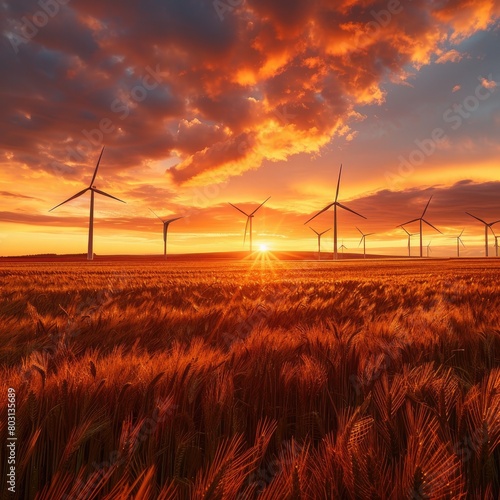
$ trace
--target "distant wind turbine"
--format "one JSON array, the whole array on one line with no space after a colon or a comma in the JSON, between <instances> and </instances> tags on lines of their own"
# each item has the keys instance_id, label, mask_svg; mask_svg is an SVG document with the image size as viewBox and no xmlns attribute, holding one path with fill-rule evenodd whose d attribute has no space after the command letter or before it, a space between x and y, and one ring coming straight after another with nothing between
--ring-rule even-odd
<instances>
[{"instance_id":1,"label":"distant wind turbine","mask_svg":"<svg viewBox=\"0 0 500 500\"><path fill-rule=\"evenodd\" d=\"M151 209L149 209L163 224L163 229L164 251L164 259L167 259L167 242L168 228L171 223L180 219L183 218L182 216L170 219L165 220L161 218Z\"/></svg>"},{"instance_id":2,"label":"distant wind turbine","mask_svg":"<svg viewBox=\"0 0 500 500\"><path fill-rule=\"evenodd\" d=\"M365 234L356 226L355 226L358 231L362 236L359 244L358 247L363 243L363 253L365 259L366 257L366 237L372 235L376 233L369 233Z\"/></svg>"},{"instance_id":3,"label":"distant wind turbine","mask_svg":"<svg viewBox=\"0 0 500 500\"><path fill-rule=\"evenodd\" d=\"M316 230L309 226L310 229L317 235L318 243L318 260L321 260L321 236L330 230L331 228L328 229L320 233L319 234Z\"/></svg>"},{"instance_id":4,"label":"distant wind turbine","mask_svg":"<svg viewBox=\"0 0 500 500\"><path fill-rule=\"evenodd\" d=\"M344 249L348 249L347 248L343 243L343 240L342 243L340 247L339 247L341 251L342 255L342 257L343 259Z\"/></svg>"},{"instance_id":5,"label":"distant wind turbine","mask_svg":"<svg viewBox=\"0 0 500 500\"><path fill-rule=\"evenodd\" d=\"M408 256L411 257L411 237L419 233L409 233L403 225L400 226L403 230L408 236Z\"/></svg>"},{"instance_id":6,"label":"distant wind turbine","mask_svg":"<svg viewBox=\"0 0 500 500\"><path fill-rule=\"evenodd\" d=\"M484 220L468 212L466 212L466 214L474 218L484 224L485 228L485 255L487 258L489 254L488 249L488 229L492 230L492 226L500 222L500 220L495 221L490 223L485 222Z\"/></svg>"},{"instance_id":7,"label":"distant wind turbine","mask_svg":"<svg viewBox=\"0 0 500 500\"><path fill-rule=\"evenodd\" d=\"M339 172L335 201L328 205L304 223L304 224L308 224L312 220L333 206L334 207L333 218L333 228L334 232L333 243L333 259L338 259L337 240L338 235L337 222L337 207L339 207L365 219L367 218L356 212L337 201L338 200L339 192L342 170L342 164L341 164Z\"/></svg>"},{"instance_id":8,"label":"distant wind turbine","mask_svg":"<svg viewBox=\"0 0 500 500\"><path fill-rule=\"evenodd\" d=\"M420 227L419 226L420 242L420 256L422 259L423 255L423 223L424 223L431 227L441 234L442 234L442 232L430 223L424 219L425 214L432 199L432 196L431 196L421 216L421 217L411 220L400 225L399 227L402 227L409 224L414 222L419 221Z\"/></svg>"},{"instance_id":9,"label":"distant wind turbine","mask_svg":"<svg viewBox=\"0 0 500 500\"><path fill-rule=\"evenodd\" d=\"M465 249L465 246L461 238L461 237L464 232L464 228L459 235L455 237L457 241L457 257L460 257L460 245L462 245Z\"/></svg>"},{"instance_id":10,"label":"distant wind turbine","mask_svg":"<svg viewBox=\"0 0 500 500\"><path fill-rule=\"evenodd\" d=\"M495 256L498 257L499 257L499 248L498 239L500 236L497 236L493 230L494 229L491 229L495 239Z\"/></svg>"},{"instance_id":11,"label":"distant wind turbine","mask_svg":"<svg viewBox=\"0 0 500 500\"><path fill-rule=\"evenodd\" d=\"M245 243L248 226L249 226L249 234L250 248L250 252L252 252L252 236L253 232L252 225L252 220L255 214L270 198L269 196L265 201L260 204L254 211L249 214L248 214L239 208L235 205L231 203L229 203L231 206L239 211L247 217L247 221L245 227L244 239L244 243Z\"/></svg>"},{"instance_id":12,"label":"distant wind turbine","mask_svg":"<svg viewBox=\"0 0 500 500\"><path fill-rule=\"evenodd\" d=\"M427 256L428 258L431 252L431 247L430 249L431 242L430 240L427 246Z\"/></svg>"},{"instance_id":13,"label":"distant wind turbine","mask_svg":"<svg viewBox=\"0 0 500 500\"><path fill-rule=\"evenodd\" d=\"M88 187L49 210L49 212L53 211L60 206L70 201L79 197L88 191L91 191L90 204L89 231L88 238L88 249L87 260L93 260L93 232L94 210L94 194L97 193L103 195L121 202L125 203L124 201L117 198L102 191L98 189L93 185L96 177L101 159L104 151L104 147L103 147L100 154L92 179Z\"/></svg>"}]
</instances>

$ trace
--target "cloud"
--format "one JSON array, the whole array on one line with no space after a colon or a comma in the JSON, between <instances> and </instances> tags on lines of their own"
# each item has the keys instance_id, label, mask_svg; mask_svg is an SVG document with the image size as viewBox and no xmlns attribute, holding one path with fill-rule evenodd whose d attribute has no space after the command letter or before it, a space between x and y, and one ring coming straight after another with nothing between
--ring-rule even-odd
<instances>
[{"instance_id":1,"label":"cloud","mask_svg":"<svg viewBox=\"0 0 500 500\"><path fill-rule=\"evenodd\" d=\"M341 1L334 5L324 0L315 2L248 0L227 13L222 22L212 2L197 0L170 2L123 0L118 10L96 0L74 0L66 5L29 39L13 50L12 35L23 34L23 19L34 15L32 2L22 1L10 4L1 24L0 57L3 78L0 84L3 117L1 135L4 148L11 153L10 163L52 176L61 174L65 179L88 175L101 144L109 145L109 173L117 177L142 166L143 171L151 164L178 155L178 165L166 169L168 180L177 185L194 185L236 176L260 167L264 162L285 160L300 153L318 153L336 137L354 138L356 132L350 129L359 106L384 104L387 81L407 83L413 72L437 58L437 63L458 62L464 56L452 45L498 22L500 8L495 0L455 0L440 4L422 1L402 2L389 12L386 0L363 2Z\"/></svg>"},{"instance_id":2,"label":"cloud","mask_svg":"<svg viewBox=\"0 0 500 500\"><path fill-rule=\"evenodd\" d=\"M497 85L498 84L494 81L483 77L482 79L481 77L481 83L483 87L491 90L494 89L496 89Z\"/></svg>"},{"instance_id":3,"label":"cloud","mask_svg":"<svg viewBox=\"0 0 500 500\"><path fill-rule=\"evenodd\" d=\"M19 199L39 200L39 198L31 197L32 196L27 196L15 193L13 193L5 191L0 191L0 197L9 197Z\"/></svg>"},{"instance_id":4,"label":"cloud","mask_svg":"<svg viewBox=\"0 0 500 500\"><path fill-rule=\"evenodd\" d=\"M437 64L443 64L448 62L452 62L454 63L458 62L462 60L464 56L465 55L461 53L454 49L452 49L440 56L436 61Z\"/></svg>"}]
</instances>

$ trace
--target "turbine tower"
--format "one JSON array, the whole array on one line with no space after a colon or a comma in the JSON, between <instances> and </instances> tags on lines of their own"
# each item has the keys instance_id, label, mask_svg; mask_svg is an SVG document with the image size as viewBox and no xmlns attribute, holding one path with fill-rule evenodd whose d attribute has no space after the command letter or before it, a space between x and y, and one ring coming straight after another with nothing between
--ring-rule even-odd
<instances>
[{"instance_id":1,"label":"turbine tower","mask_svg":"<svg viewBox=\"0 0 500 500\"><path fill-rule=\"evenodd\" d=\"M180 219L184 217L181 217L183 216L165 220L161 218L151 209L149 209L163 224L163 229L164 251L164 258L166 261L167 257L167 240L168 228L171 223Z\"/></svg>"},{"instance_id":2,"label":"turbine tower","mask_svg":"<svg viewBox=\"0 0 500 500\"><path fill-rule=\"evenodd\" d=\"M365 234L356 226L355 226L358 231L362 236L361 237L360 243L358 245L358 249L362 242L363 244L363 255L365 259L366 257L366 237L372 235L376 233L369 233Z\"/></svg>"},{"instance_id":3,"label":"turbine tower","mask_svg":"<svg viewBox=\"0 0 500 500\"><path fill-rule=\"evenodd\" d=\"M464 229L463 229L460 234L456 237L455 237L457 241L457 257L460 257L460 245L462 245L465 249L465 246L461 238L462 235L464 231Z\"/></svg>"},{"instance_id":4,"label":"turbine tower","mask_svg":"<svg viewBox=\"0 0 500 500\"><path fill-rule=\"evenodd\" d=\"M432 196L431 196L421 216L421 217L411 220L400 225L399 227L402 227L409 224L414 222L419 221L420 246L420 258L424 257L423 256L423 223L424 223L431 227L441 234L442 234L442 232L426 220L424 218L425 214L432 199Z\"/></svg>"},{"instance_id":5,"label":"turbine tower","mask_svg":"<svg viewBox=\"0 0 500 500\"><path fill-rule=\"evenodd\" d=\"M319 234L316 230L309 226L310 229L317 235L318 243L318 260L321 260L321 236L330 230L331 228L328 229L320 233Z\"/></svg>"},{"instance_id":6,"label":"turbine tower","mask_svg":"<svg viewBox=\"0 0 500 500\"><path fill-rule=\"evenodd\" d=\"M125 203L124 201L117 198L98 189L93 185L96 177L101 159L104 151L104 147L103 147L100 154L92 179L88 187L81 191L49 210L49 212L53 211L60 206L70 201L79 197L88 191L91 193L90 202L89 232L88 237L88 247L87 260L93 260L93 233L94 211L94 197L95 193L103 195L121 202Z\"/></svg>"},{"instance_id":7,"label":"turbine tower","mask_svg":"<svg viewBox=\"0 0 500 500\"><path fill-rule=\"evenodd\" d=\"M304 223L304 224L308 224L312 220L333 206L334 207L333 216L333 229L334 233L333 238L333 259L338 260L337 237L338 239L337 216L337 207L339 207L365 219L367 218L342 204L338 200L339 192L342 170L342 165L341 163L338 179L336 194L334 202L328 205Z\"/></svg>"},{"instance_id":8,"label":"turbine tower","mask_svg":"<svg viewBox=\"0 0 500 500\"><path fill-rule=\"evenodd\" d=\"M466 212L466 214L474 218L484 224L485 228L485 256L487 257L489 256L488 247L488 229L492 230L492 226L500 222L500 220L495 221L490 223L488 223L482 219L468 212Z\"/></svg>"},{"instance_id":9,"label":"turbine tower","mask_svg":"<svg viewBox=\"0 0 500 500\"><path fill-rule=\"evenodd\" d=\"M408 256L411 257L411 237L419 233L409 233L403 225L397 227L401 227L408 236Z\"/></svg>"},{"instance_id":10,"label":"turbine tower","mask_svg":"<svg viewBox=\"0 0 500 500\"><path fill-rule=\"evenodd\" d=\"M252 226L252 220L255 214L270 198L269 196L265 201L260 204L254 211L249 214L248 214L239 208L235 205L231 203L229 203L231 206L239 211L247 217L247 221L245 227L244 239L244 243L245 243L248 226L249 226L249 234L250 248L250 252L252 252L252 235L253 231Z\"/></svg>"}]
</instances>

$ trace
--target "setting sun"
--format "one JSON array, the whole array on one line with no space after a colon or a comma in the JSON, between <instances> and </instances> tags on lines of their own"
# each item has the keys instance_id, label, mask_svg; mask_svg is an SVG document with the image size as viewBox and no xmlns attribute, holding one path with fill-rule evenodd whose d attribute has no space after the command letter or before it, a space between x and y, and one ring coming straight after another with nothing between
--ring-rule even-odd
<instances>
[{"instance_id":1,"label":"setting sun","mask_svg":"<svg viewBox=\"0 0 500 500\"><path fill-rule=\"evenodd\" d=\"M266 244L260 244L259 247L260 252L265 252L269 250L268 245Z\"/></svg>"}]
</instances>

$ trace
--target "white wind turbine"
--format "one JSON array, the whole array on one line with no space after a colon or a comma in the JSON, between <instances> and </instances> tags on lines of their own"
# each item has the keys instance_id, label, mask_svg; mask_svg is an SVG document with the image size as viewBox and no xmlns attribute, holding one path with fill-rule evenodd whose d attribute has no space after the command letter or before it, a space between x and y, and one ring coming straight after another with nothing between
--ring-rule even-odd
<instances>
[{"instance_id":1,"label":"white wind turbine","mask_svg":"<svg viewBox=\"0 0 500 500\"><path fill-rule=\"evenodd\" d=\"M338 179L336 194L334 202L328 205L305 222L304 224L308 224L312 220L321 214L329 209L333 206L334 207L333 218L333 228L334 232L333 239L333 259L338 259L337 240L338 236L337 221L337 207L339 207L365 219L367 218L356 212L337 201L338 200L339 192L342 170L342 165L341 163Z\"/></svg>"},{"instance_id":2,"label":"white wind turbine","mask_svg":"<svg viewBox=\"0 0 500 500\"><path fill-rule=\"evenodd\" d=\"M376 233L369 233L365 234L356 226L355 226L359 233L362 235L358 247L363 243L363 255L365 259L366 257L366 237L372 235Z\"/></svg>"},{"instance_id":3,"label":"white wind turbine","mask_svg":"<svg viewBox=\"0 0 500 500\"><path fill-rule=\"evenodd\" d=\"M408 235L408 256L411 257L411 237L419 233L409 233L404 226L398 226L402 228L404 232Z\"/></svg>"},{"instance_id":4,"label":"white wind turbine","mask_svg":"<svg viewBox=\"0 0 500 500\"><path fill-rule=\"evenodd\" d=\"M493 233L493 231L492 226L500 222L500 220L495 221L490 223L488 223L482 219L468 212L466 212L466 214L474 218L484 224L485 228L485 256L487 257L489 256L488 247L488 229L492 230Z\"/></svg>"},{"instance_id":5,"label":"white wind turbine","mask_svg":"<svg viewBox=\"0 0 500 500\"><path fill-rule=\"evenodd\" d=\"M457 257L460 257L460 245L462 245L465 249L465 246L461 238L462 235L464 231L464 228L459 235L455 237L457 242Z\"/></svg>"},{"instance_id":6,"label":"white wind turbine","mask_svg":"<svg viewBox=\"0 0 500 500\"><path fill-rule=\"evenodd\" d=\"M423 255L423 223L424 223L431 227L441 234L442 234L442 232L430 223L424 219L425 214L432 199L432 196L431 196L423 212L421 217L411 220L400 225L399 227L402 227L409 224L414 222L419 221L420 246L420 256L422 259Z\"/></svg>"},{"instance_id":7,"label":"white wind turbine","mask_svg":"<svg viewBox=\"0 0 500 500\"><path fill-rule=\"evenodd\" d=\"M245 243L248 226L249 226L249 234L250 248L250 252L252 252L252 236L253 232L252 225L252 220L255 214L270 198L269 196L265 201L260 204L254 211L249 214L248 214L239 208L235 205L231 203L229 203L231 206L239 211L247 217L247 221L245 227L244 239L244 243Z\"/></svg>"},{"instance_id":8,"label":"white wind turbine","mask_svg":"<svg viewBox=\"0 0 500 500\"><path fill-rule=\"evenodd\" d=\"M331 228L328 229L320 233L319 234L316 230L309 226L310 229L317 235L318 243L318 260L321 260L321 236L330 230Z\"/></svg>"},{"instance_id":9,"label":"white wind turbine","mask_svg":"<svg viewBox=\"0 0 500 500\"><path fill-rule=\"evenodd\" d=\"M163 229L164 251L164 259L167 259L167 242L168 228L171 223L180 219L184 217L181 217L183 216L165 220L161 218L151 209L149 209L163 224Z\"/></svg>"},{"instance_id":10,"label":"white wind turbine","mask_svg":"<svg viewBox=\"0 0 500 500\"><path fill-rule=\"evenodd\" d=\"M98 189L93 185L96 177L101 159L104 151L104 147L103 147L98 160L92 179L88 187L49 210L49 212L53 211L60 206L70 201L79 197L88 191L91 191L90 204L89 233L88 236L88 249L87 260L93 260L93 233L94 211L94 194L97 193L103 195L121 202L125 203L124 201L117 198L102 191Z\"/></svg>"}]
</instances>

